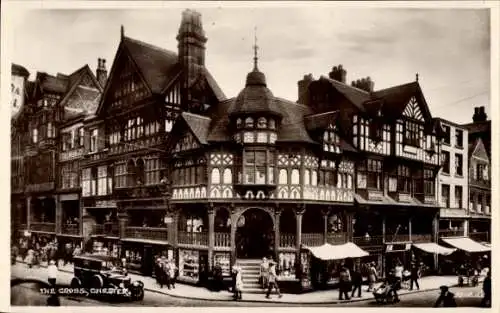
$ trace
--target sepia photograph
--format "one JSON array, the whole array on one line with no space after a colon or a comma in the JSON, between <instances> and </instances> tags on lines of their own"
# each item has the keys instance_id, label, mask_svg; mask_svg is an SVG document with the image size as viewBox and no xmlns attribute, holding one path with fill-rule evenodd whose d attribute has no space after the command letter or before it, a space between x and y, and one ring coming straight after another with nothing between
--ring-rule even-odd
<instances>
[{"instance_id":1,"label":"sepia photograph","mask_svg":"<svg viewBox=\"0 0 500 313\"><path fill-rule=\"evenodd\" d=\"M498 53L498 30L491 26L499 11L488 0L469 7L385 6L295 2L215 2L120 2L76 1L44 3L8 1L2 15L3 69L10 86L3 105L10 119L10 170L10 208L8 249L10 266L4 268L10 278L10 310L32 307L228 307L387 308L468 307L471 311L492 308L492 280L493 164L492 121L498 107L492 97L492 53Z\"/></svg>"}]
</instances>

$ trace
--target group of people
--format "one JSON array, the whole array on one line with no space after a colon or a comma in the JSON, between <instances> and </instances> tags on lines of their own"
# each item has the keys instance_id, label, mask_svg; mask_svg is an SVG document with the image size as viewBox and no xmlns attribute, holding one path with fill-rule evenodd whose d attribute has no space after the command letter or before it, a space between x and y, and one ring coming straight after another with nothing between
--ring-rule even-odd
<instances>
[{"instance_id":1,"label":"group of people","mask_svg":"<svg viewBox=\"0 0 500 313\"><path fill-rule=\"evenodd\" d=\"M66 243L63 247L59 247L57 239L49 241L45 240L33 240L30 243L27 238L20 238L17 243L15 241L11 246L11 263L12 265L16 264L17 257L21 257L25 261L29 268L39 265L42 262L47 262L51 260L58 261L62 261L64 265L72 262L73 256L81 254L81 247L72 243Z\"/></svg>"},{"instance_id":2,"label":"group of people","mask_svg":"<svg viewBox=\"0 0 500 313\"><path fill-rule=\"evenodd\" d=\"M339 274L339 301L344 299L348 300L356 295L360 298L362 296L362 292L363 276L367 276L369 285L367 290L368 292L373 290L376 282L378 279L378 272L375 262L367 262L369 263L354 265L351 270L345 263L341 265L341 268Z\"/></svg>"},{"instance_id":3,"label":"group of people","mask_svg":"<svg viewBox=\"0 0 500 313\"><path fill-rule=\"evenodd\" d=\"M168 289L174 288L175 290L175 285L178 273L177 268L174 261L165 257L161 257L156 259L154 271L156 281L161 289L165 284Z\"/></svg>"}]
</instances>

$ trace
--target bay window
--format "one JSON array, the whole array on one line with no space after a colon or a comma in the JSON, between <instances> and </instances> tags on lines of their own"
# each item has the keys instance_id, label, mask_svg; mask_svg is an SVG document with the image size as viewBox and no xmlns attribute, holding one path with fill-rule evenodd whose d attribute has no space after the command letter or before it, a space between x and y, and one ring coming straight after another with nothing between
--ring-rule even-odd
<instances>
[{"instance_id":1,"label":"bay window","mask_svg":"<svg viewBox=\"0 0 500 313\"><path fill-rule=\"evenodd\" d=\"M399 165L397 169L398 183L398 190L399 192L410 193L411 191L411 187L410 170L408 166L403 165Z\"/></svg>"},{"instance_id":2,"label":"bay window","mask_svg":"<svg viewBox=\"0 0 500 313\"><path fill-rule=\"evenodd\" d=\"M269 175L271 169L274 170L274 159L271 154L266 151L245 151L244 174L244 183L249 184L274 184L274 175Z\"/></svg>"},{"instance_id":3,"label":"bay window","mask_svg":"<svg viewBox=\"0 0 500 313\"><path fill-rule=\"evenodd\" d=\"M82 184L82 195L85 196L90 196L91 194L91 168L87 168L82 170L82 180L81 178Z\"/></svg>"},{"instance_id":4,"label":"bay window","mask_svg":"<svg viewBox=\"0 0 500 313\"><path fill-rule=\"evenodd\" d=\"M148 185L155 184L159 184L161 179L160 175L162 170L163 170L159 158L154 158L146 160L145 173L145 184Z\"/></svg>"},{"instance_id":5,"label":"bay window","mask_svg":"<svg viewBox=\"0 0 500 313\"><path fill-rule=\"evenodd\" d=\"M427 195L434 195L435 191L435 181L433 171L429 169L424 169L424 194Z\"/></svg>"},{"instance_id":6,"label":"bay window","mask_svg":"<svg viewBox=\"0 0 500 313\"><path fill-rule=\"evenodd\" d=\"M367 159L367 188L380 190L381 188L382 190L382 162L379 160L373 160L369 159L368 161Z\"/></svg>"},{"instance_id":7,"label":"bay window","mask_svg":"<svg viewBox=\"0 0 500 313\"><path fill-rule=\"evenodd\" d=\"M107 193L107 166L100 166L98 167L97 184L97 194L100 195L106 195Z\"/></svg>"},{"instance_id":8,"label":"bay window","mask_svg":"<svg viewBox=\"0 0 500 313\"><path fill-rule=\"evenodd\" d=\"M127 169L126 164L122 163L118 164L116 164L114 168L115 169L114 174L114 182L115 186L119 188L122 187L126 187L127 181Z\"/></svg>"}]
</instances>

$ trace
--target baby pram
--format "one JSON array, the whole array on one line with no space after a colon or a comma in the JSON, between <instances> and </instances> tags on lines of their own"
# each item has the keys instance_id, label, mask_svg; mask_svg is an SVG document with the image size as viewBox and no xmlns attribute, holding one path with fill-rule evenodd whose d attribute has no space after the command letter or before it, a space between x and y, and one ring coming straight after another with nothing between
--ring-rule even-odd
<instances>
[{"instance_id":1,"label":"baby pram","mask_svg":"<svg viewBox=\"0 0 500 313\"><path fill-rule=\"evenodd\" d=\"M391 287L388 283L383 283L383 284L375 288L373 292L374 297L377 303L385 303L394 302L394 296L392 292L389 291L391 291Z\"/></svg>"}]
</instances>

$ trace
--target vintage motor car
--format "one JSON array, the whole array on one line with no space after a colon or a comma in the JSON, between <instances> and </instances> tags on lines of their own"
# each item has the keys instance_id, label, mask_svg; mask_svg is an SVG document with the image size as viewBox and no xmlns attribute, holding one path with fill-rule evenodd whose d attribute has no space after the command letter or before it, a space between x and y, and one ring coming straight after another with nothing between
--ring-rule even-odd
<instances>
[{"instance_id":1,"label":"vintage motor car","mask_svg":"<svg viewBox=\"0 0 500 313\"><path fill-rule=\"evenodd\" d=\"M111 299L140 300L144 299L144 286L143 282L138 280L132 281L125 270L116 265L120 263L115 257L102 255L84 254L79 256L74 256L74 276L71 281L71 288L84 288L88 289L91 296L107 296Z\"/></svg>"}]
</instances>

